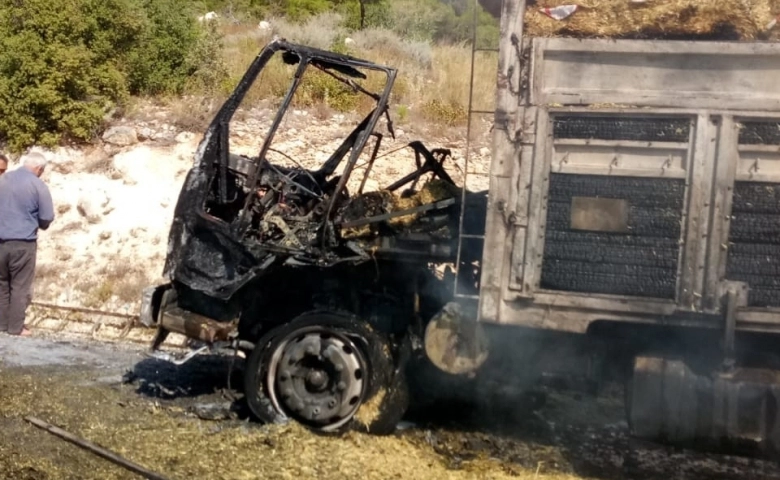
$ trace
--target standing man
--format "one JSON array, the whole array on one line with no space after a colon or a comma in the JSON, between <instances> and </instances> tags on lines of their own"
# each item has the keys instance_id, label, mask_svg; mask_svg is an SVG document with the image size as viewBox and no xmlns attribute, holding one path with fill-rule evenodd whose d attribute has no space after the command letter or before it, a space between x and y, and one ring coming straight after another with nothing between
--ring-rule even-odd
<instances>
[{"instance_id":1,"label":"standing man","mask_svg":"<svg viewBox=\"0 0 780 480\"><path fill-rule=\"evenodd\" d=\"M32 290L36 261L38 229L46 230L54 219L54 213L52 199L48 188L40 178L47 164L46 158L41 153L30 153L21 158L22 166L5 174L0 177L0 332L6 332L11 335L29 336L30 332L24 325L26 311L32 299Z\"/></svg>"},{"instance_id":2,"label":"standing man","mask_svg":"<svg viewBox=\"0 0 780 480\"><path fill-rule=\"evenodd\" d=\"M0 176L1 176L7 171L8 165L8 159L4 154L0 153Z\"/></svg>"}]
</instances>

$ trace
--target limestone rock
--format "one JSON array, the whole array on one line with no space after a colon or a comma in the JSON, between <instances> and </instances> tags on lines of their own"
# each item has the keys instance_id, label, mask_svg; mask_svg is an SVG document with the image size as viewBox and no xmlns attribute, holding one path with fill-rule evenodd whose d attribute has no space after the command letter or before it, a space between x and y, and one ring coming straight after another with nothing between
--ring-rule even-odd
<instances>
[{"instance_id":1,"label":"limestone rock","mask_svg":"<svg viewBox=\"0 0 780 480\"><path fill-rule=\"evenodd\" d=\"M107 143L118 146L130 146L138 143L138 138L136 130L134 128L126 126L116 126L110 128L103 134L102 139Z\"/></svg>"}]
</instances>

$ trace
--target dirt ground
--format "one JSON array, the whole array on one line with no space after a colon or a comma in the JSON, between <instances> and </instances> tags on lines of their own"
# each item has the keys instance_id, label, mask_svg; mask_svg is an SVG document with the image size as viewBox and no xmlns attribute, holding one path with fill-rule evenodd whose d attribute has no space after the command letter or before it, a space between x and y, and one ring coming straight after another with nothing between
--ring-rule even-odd
<instances>
[{"instance_id":1,"label":"dirt ground","mask_svg":"<svg viewBox=\"0 0 780 480\"><path fill-rule=\"evenodd\" d=\"M23 418L33 415L111 450L170 479L311 479L501 479L508 478L531 479L767 479L780 478L780 467L775 463L751 458L719 456L638 444L628 439L618 392L595 397L548 390L546 404L534 411L515 397L492 403L489 412L473 406L439 404L433 409L415 410L393 436L379 437L350 433L340 436L319 436L292 424L265 427L250 421L233 391L241 375L236 371L228 385L227 374L232 359L224 356L199 357L180 367L143 356L140 347L38 337L22 339L0 335L0 479L19 480L64 479L130 479L139 477L28 424Z\"/></svg>"}]
</instances>

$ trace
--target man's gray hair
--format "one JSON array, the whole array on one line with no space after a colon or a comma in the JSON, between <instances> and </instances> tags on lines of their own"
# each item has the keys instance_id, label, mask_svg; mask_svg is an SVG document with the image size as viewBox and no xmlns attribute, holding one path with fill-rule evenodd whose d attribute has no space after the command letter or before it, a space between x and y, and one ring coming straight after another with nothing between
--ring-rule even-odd
<instances>
[{"instance_id":1,"label":"man's gray hair","mask_svg":"<svg viewBox=\"0 0 780 480\"><path fill-rule=\"evenodd\" d=\"M48 163L48 161L44 155L40 153L36 152L32 152L23 156L20 160L23 166L34 168L41 167L45 167Z\"/></svg>"}]
</instances>

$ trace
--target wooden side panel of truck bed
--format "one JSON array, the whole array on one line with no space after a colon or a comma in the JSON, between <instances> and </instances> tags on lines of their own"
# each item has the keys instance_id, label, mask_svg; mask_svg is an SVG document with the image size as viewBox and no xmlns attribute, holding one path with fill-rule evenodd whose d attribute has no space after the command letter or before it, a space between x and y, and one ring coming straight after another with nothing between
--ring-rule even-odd
<instances>
[{"instance_id":1,"label":"wooden side panel of truck bed","mask_svg":"<svg viewBox=\"0 0 780 480\"><path fill-rule=\"evenodd\" d=\"M499 81L514 83L517 94L499 98L497 120L510 111L509 127L495 137L480 310L480 321L580 332L597 320L657 323L669 325L717 327L722 324L723 298L728 289L739 293L738 330L780 331L780 44L741 43L534 39L527 60L520 54L502 64L513 69L499 73ZM502 46L502 55L521 49Z\"/></svg>"}]
</instances>

